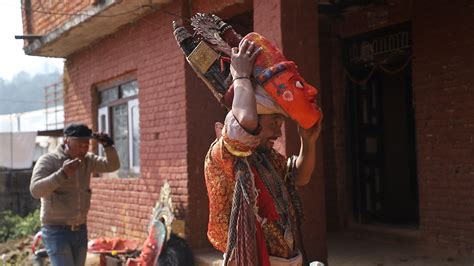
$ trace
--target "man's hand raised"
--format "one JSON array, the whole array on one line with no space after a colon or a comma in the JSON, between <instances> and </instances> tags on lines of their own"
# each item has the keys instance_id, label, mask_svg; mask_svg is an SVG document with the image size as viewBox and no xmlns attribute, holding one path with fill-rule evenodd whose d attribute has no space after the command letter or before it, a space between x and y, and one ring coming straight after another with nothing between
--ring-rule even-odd
<instances>
[{"instance_id":1,"label":"man's hand raised","mask_svg":"<svg viewBox=\"0 0 474 266\"><path fill-rule=\"evenodd\" d=\"M63 164L62 169L64 172L68 177L72 177L81 166L82 165L82 161L78 158L74 158L76 159L69 159L65 160Z\"/></svg>"},{"instance_id":2,"label":"man's hand raised","mask_svg":"<svg viewBox=\"0 0 474 266\"><path fill-rule=\"evenodd\" d=\"M321 116L320 120L312 127L308 129L305 129L299 126L298 127L298 132L301 137L303 141L307 142L314 143L317 141L320 135L322 126L323 116Z\"/></svg>"},{"instance_id":3,"label":"man's hand raised","mask_svg":"<svg viewBox=\"0 0 474 266\"><path fill-rule=\"evenodd\" d=\"M101 144L105 147L111 146L114 145L114 142L110 136L106 133L100 132L95 132L97 133L93 133L93 137Z\"/></svg>"}]
</instances>

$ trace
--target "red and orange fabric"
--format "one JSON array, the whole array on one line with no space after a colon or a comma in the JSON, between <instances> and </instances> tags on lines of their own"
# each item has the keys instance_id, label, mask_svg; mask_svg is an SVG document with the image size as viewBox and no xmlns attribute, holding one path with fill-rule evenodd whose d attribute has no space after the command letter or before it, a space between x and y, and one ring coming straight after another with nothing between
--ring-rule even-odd
<instances>
[{"instance_id":1,"label":"red and orange fabric","mask_svg":"<svg viewBox=\"0 0 474 266\"><path fill-rule=\"evenodd\" d=\"M137 250L139 244L139 240L133 239L109 238L100 238L89 241L88 246L88 252L95 253L113 253L111 252L120 253L124 253L131 252Z\"/></svg>"},{"instance_id":2,"label":"red and orange fabric","mask_svg":"<svg viewBox=\"0 0 474 266\"><path fill-rule=\"evenodd\" d=\"M222 136L213 143L206 157L205 164L205 176L209 199L209 207L210 211L208 229L208 237L212 245L217 249L225 253L227 248L229 222L235 185L235 180L234 163L237 157L246 157L251 155L255 150L259 143L259 141L257 137L246 132L238 123L231 111L226 118ZM257 235L261 231L265 243L263 249L267 251L267 255L285 258L289 258L294 255L294 247L290 247L284 237L284 233L277 225L278 220L281 218L275 208L274 202L271 195L260 178L258 172L252 166L252 171L254 178L255 187L258 193L257 200L258 216L260 221L257 226ZM278 178L284 179L286 171L286 158L273 149L270 154L270 160L279 174ZM295 211L291 206L290 210L290 214L294 219Z\"/></svg>"}]
</instances>

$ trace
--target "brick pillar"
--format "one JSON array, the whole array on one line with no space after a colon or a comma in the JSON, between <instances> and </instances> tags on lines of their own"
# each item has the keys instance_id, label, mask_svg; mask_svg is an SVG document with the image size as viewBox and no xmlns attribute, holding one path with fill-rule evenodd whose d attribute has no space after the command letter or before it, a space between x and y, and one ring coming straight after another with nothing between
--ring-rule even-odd
<instances>
[{"instance_id":1,"label":"brick pillar","mask_svg":"<svg viewBox=\"0 0 474 266\"><path fill-rule=\"evenodd\" d=\"M271 1L254 1L254 30L269 39L280 48L288 59L294 61L298 64L300 72L308 83L319 86L319 50L317 1L293 0L294 1L273 0ZM299 191L302 197L305 214L305 219L303 223L304 244L310 261L314 260L327 261L326 227L325 198L322 157L322 140L318 140L317 161L311 182ZM294 122L287 122L284 138L286 154L298 154L300 143Z\"/></svg>"}]
</instances>

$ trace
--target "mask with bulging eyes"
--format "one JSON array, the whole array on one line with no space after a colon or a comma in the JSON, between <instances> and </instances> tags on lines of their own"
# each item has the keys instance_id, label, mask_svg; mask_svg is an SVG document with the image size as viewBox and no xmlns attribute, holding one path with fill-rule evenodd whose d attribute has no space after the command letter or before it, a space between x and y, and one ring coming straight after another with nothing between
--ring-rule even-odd
<instances>
[{"instance_id":1,"label":"mask with bulging eyes","mask_svg":"<svg viewBox=\"0 0 474 266\"><path fill-rule=\"evenodd\" d=\"M261 84L265 90L286 113L302 127L306 129L311 127L321 119L321 111L316 102L317 89L306 82L298 72L296 64L292 61L288 61L277 48L262 36L257 33L251 33L243 38L253 42L262 49L255 62L253 71L253 75L257 82Z\"/></svg>"}]
</instances>

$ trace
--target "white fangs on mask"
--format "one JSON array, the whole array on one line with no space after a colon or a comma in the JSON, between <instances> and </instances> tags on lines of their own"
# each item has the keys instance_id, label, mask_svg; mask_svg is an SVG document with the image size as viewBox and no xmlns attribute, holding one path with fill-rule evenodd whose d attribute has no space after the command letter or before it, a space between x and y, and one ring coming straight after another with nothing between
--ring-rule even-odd
<instances>
[{"instance_id":1,"label":"white fangs on mask","mask_svg":"<svg viewBox=\"0 0 474 266\"><path fill-rule=\"evenodd\" d=\"M296 81L296 87L300 88L304 88L303 83L300 81Z\"/></svg>"}]
</instances>

